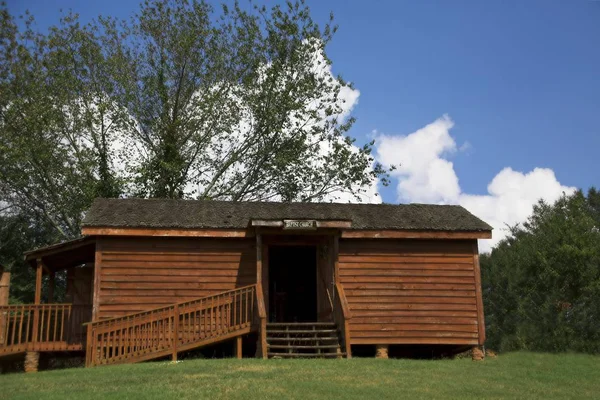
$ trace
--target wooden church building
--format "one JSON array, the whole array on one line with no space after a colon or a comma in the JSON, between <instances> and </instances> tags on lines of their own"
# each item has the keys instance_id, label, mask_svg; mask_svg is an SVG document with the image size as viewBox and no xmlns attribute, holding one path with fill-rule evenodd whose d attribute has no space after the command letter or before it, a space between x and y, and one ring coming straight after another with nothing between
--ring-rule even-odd
<instances>
[{"instance_id":1,"label":"wooden church building","mask_svg":"<svg viewBox=\"0 0 600 400\"><path fill-rule=\"evenodd\" d=\"M176 356L186 351L229 341L237 357L250 353L259 357L349 357L353 355L403 353L419 350L432 353L450 353L480 346L485 342L485 334L477 240L491 238L491 227L460 206L412 204L402 205L241 202L146 199L96 199L82 223L82 238L25 253L26 260L37 271L35 305L0 305L0 358L26 355L26 369L35 370L40 352L85 352L87 366L134 362ZM62 285L60 302L55 301L58 283Z\"/></svg>"}]
</instances>

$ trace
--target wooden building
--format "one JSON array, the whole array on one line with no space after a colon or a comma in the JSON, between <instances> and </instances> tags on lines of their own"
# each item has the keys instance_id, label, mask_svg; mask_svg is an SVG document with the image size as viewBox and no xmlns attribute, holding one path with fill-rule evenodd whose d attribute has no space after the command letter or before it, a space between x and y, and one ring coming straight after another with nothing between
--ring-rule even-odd
<instances>
[{"instance_id":1,"label":"wooden building","mask_svg":"<svg viewBox=\"0 0 600 400\"><path fill-rule=\"evenodd\" d=\"M389 348L455 351L483 345L485 338L477 240L491 238L491 227L459 206L410 204L404 205L232 202L149 199L96 199L84 220L80 239L28 252L24 257L37 271L35 305L0 306L5 319L0 336L0 356L26 352L34 364L37 353L47 351L86 351L87 366L139 361L176 355L181 352L231 340L239 357L243 346L255 346L258 357L348 357L369 347L385 357ZM66 303L54 304L53 294L56 273L66 270ZM48 280L44 303L42 299L42 279Z\"/></svg>"}]
</instances>

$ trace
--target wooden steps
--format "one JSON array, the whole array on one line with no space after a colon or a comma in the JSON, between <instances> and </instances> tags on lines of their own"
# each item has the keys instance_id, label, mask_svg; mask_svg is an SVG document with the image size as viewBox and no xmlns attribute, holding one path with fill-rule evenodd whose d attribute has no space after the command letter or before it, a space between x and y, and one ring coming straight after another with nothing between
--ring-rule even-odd
<instances>
[{"instance_id":1,"label":"wooden steps","mask_svg":"<svg viewBox=\"0 0 600 400\"><path fill-rule=\"evenodd\" d=\"M307 322L302 323L267 323L267 354L269 358L342 358L346 356L342 349L340 341L340 335L335 323L325 322Z\"/></svg>"}]
</instances>

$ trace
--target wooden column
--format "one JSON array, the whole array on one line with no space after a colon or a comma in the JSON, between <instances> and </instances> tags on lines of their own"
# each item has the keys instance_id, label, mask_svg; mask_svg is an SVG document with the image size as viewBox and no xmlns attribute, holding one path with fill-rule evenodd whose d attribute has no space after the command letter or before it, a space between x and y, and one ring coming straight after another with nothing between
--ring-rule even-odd
<instances>
[{"instance_id":1,"label":"wooden column","mask_svg":"<svg viewBox=\"0 0 600 400\"><path fill-rule=\"evenodd\" d=\"M96 245L94 267L93 291L92 306L92 322L98 321L99 305L101 272L102 256L102 242L101 238L97 238Z\"/></svg>"},{"instance_id":2,"label":"wooden column","mask_svg":"<svg viewBox=\"0 0 600 400\"><path fill-rule=\"evenodd\" d=\"M174 314L174 319L173 317L174 323L173 339L172 354L172 360L173 362L177 362L178 354L179 332L179 321L180 319L179 306L180 305L176 304L173 312Z\"/></svg>"},{"instance_id":3,"label":"wooden column","mask_svg":"<svg viewBox=\"0 0 600 400\"><path fill-rule=\"evenodd\" d=\"M242 359L242 336L238 336L237 338L236 336L235 346L235 350L236 358L238 359Z\"/></svg>"},{"instance_id":4,"label":"wooden column","mask_svg":"<svg viewBox=\"0 0 600 400\"><path fill-rule=\"evenodd\" d=\"M0 272L0 306L4 305L8 305L9 294L10 282L10 275L12 275L8 272Z\"/></svg>"},{"instance_id":5,"label":"wooden column","mask_svg":"<svg viewBox=\"0 0 600 400\"><path fill-rule=\"evenodd\" d=\"M0 306L8 305L9 295L10 277L10 273L6 272L1 272L1 266L0 269ZM0 345L4 343L5 339L4 335L5 333L6 326L8 322L8 313L0 313ZM0 363L0 373L2 372L1 369L2 367Z\"/></svg>"},{"instance_id":6,"label":"wooden column","mask_svg":"<svg viewBox=\"0 0 600 400\"><path fill-rule=\"evenodd\" d=\"M41 304L42 279L43 267L43 262L41 258L37 258L36 279L35 291L34 300L34 304Z\"/></svg>"},{"instance_id":7,"label":"wooden column","mask_svg":"<svg viewBox=\"0 0 600 400\"><path fill-rule=\"evenodd\" d=\"M475 286L476 292L476 305L477 309L478 331L478 342L481 347L485 342L486 337L485 330L485 323L483 305L482 293L481 278L479 257L478 250L478 243L475 239L473 245L473 258Z\"/></svg>"},{"instance_id":8,"label":"wooden column","mask_svg":"<svg viewBox=\"0 0 600 400\"><path fill-rule=\"evenodd\" d=\"M41 304L42 277L43 269L43 262L41 258L38 258L37 261L36 276L36 280L34 300L34 304L38 305ZM39 310L35 309L33 317L32 338L33 344L37 343L39 335L40 315ZM30 355L32 361L29 364L35 364L37 369L37 359L35 359L34 355ZM26 359L26 365L27 363L27 357Z\"/></svg>"},{"instance_id":9,"label":"wooden column","mask_svg":"<svg viewBox=\"0 0 600 400\"><path fill-rule=\"evenodd\" d=\"M265 298L262 285L263 279L263 270L262 255L263 251L262 240L262 235L257 230L256 237L256 261L257 293L258 301L257 308L262 316L259 315L258 339L256 356L262 358L267 358L266 330L267 318L267 313L265 303L269 300Z\"/></svg>"}]
</instances>

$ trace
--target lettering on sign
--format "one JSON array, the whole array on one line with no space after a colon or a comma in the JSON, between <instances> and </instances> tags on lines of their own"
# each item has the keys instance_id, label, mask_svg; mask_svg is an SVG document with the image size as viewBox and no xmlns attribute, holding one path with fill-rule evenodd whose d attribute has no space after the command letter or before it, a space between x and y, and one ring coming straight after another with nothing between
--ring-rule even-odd
<instances>
[{"instance_id":1,"label":"lettering on sign","mask_svg":"<svg viewBox=\"0 0 600 400\"><path fill-rule=\"evenodd\" d=\"M317 224L316 220L283 220L283 229L306 230L313 230L317 228Z\"/></svg>"}]
</instances>

